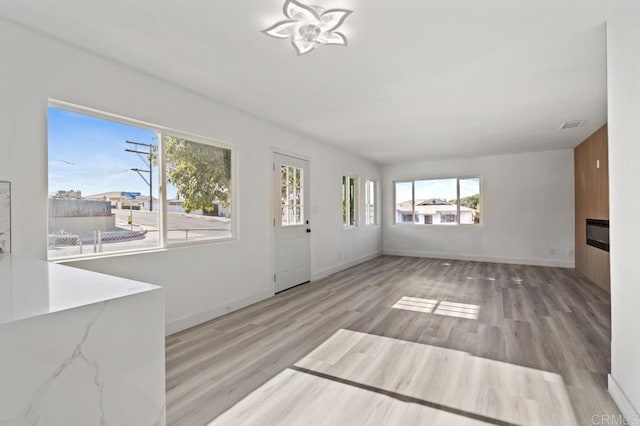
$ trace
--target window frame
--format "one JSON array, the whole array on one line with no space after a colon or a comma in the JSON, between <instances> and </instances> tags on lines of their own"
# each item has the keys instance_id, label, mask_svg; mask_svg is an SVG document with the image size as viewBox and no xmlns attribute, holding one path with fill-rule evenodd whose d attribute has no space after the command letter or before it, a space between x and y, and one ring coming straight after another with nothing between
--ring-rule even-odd
<instances>
[{"instance_id":1,"label":"window frame","mask_svg":"<svg viewBox=\"0 0 640 426\"><path fill-rule=\"evenodd\" d=\"M238 241L237 212L237 180L237 154L234 146L228 143L215 139L186 132L163 127L159 132L159 168L159 176L161 187L160 195L162 204L162 209L160 212L161 220L162 248L185 247L213 244L234 241ZM231 199L230 203L231 213L231 237L214 238L192 241L169 242L167 236L168 231L167 222L167 201L166 186L167 182L166 177L166 156L164 148L164 140L165 136L174 137L198 144L207 145L230 150L231 154Z\"/></svg>"},{"instance_id":2,"label":"window frame","mask_svg":"<svg viewBox=\"0 0 640 426\"><path fill-rule=\"evenodd\" d=\"M378 180L371 178L366 178L365 181L365 200L364 204L365 218L364 222L365 226L376 226L379 224L378 201L379 197L378 192ZM373 184L374 201L373 206L373 221L369 223L369 197L370 195L369 184Z\"/></svg>"},{"instance_id":3,"label":"window frame","mask_svg":"<svg viewBox=\"0 0 640 426\"><path fill-rule=\"evenodd\" d=\"M398 179L392 181L393 187L393 225L411 225L425 227L440 227L444 228L459 227L465 227L469 226L478 228L483 226L484 223L483 214L480 214L480 218L478 223L460 223L461 214L460 191L460 181L474 179L478 179L479 183L479 204L483 206L483 178L481 174L475 175L465 175L450 177L432 177L409 179ZM455 179L456 183L457 202L456 207L456 222L426 224L415 221L416 214L415 207L415 183L419 181L448 180ZM403 222L397 222L396 184L411 183L412 187L412 213L413 221Z\"/></svg>"},{"instance_id":4,"label":"window frame","mask_svg":"<svg viewBox=\"0 0 640 426\"><path fill-rule=\"evenodd\" d=\"M160 251L177 248L212 245L239 241L238 212L239 201L238 190L238 158L237 150L235 145L221 140L184 131L100 110L50 98L47 103L47 107L55 108L121 124L137 127L156 132L158 139L158 195L159 199L158 224L160 229L158 245L150 248L136 248L107 252L58 257L48 260L54 262L63 262L73 260L82 260ZM167 236L168 231L167 220L167 196L166 189L167 183L166 154L164 148L164 140L165 136L180 138L196 143L231 150L231 198L230 202L231 214L231 237L205 239L194 241L169 242ZM47 148L50 142L47 137Z\"/></svg>"},{"instance_id":5,"label":"window frame","mask_svg":"<svg viewBox=\"0 0 640 426\"><path fill-rule=\"evenodd\" d=\"M359 213L359 196L360 192L359 185L359 180L357 176L349 173L344 173L341 178L342 196L341 210L342 220L343 229L347 230L356 228L360 226ZM350 195L349 191L351 180L353 180L354 190L353 203L350 202ZM353 212L354 224L350 223L351 212Z\"/></svg>"}]
</instances>

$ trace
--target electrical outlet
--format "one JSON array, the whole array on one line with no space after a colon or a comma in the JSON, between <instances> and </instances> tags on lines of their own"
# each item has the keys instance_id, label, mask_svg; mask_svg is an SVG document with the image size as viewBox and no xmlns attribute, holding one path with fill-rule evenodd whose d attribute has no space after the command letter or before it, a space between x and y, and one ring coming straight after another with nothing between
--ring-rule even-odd
<instances>
[{"instance_id":1,"label":"electrical outlet","mask_svg":"<svg viewBox=\"0 0 640 426\"><path fill-rule=\"evenodd\" d=\"M573 257L574 255L574 250L571 248L567 250L567 256L569 257Z\"/></svg>"},{"instance_id":2,"label":"electrical outlet","mask_svg":"<svg viewBox=\"0 0 640 426\"><path fill-rule=\"evenodd\" d=\"M551 256L555 256L556 253L555 248L550 248L549 251L549 255Z\"/></svg>"}]
</instances>

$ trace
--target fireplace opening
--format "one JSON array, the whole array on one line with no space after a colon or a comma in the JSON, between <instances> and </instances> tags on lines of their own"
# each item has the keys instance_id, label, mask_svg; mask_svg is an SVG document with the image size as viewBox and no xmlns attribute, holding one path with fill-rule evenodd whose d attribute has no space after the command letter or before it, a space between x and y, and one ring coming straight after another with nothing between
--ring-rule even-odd
<instances>
[{"instance_id":1,"label":"fireplace opening","mask_svg":"<svg viewBox=\"0 0 640 426\"><path fill-rule=\"evenodd\" d=\"M609 239L609 220L586 219L586 241L588 245L604 250L608 252L610 248Z\"/></svg>"}]
</instances>

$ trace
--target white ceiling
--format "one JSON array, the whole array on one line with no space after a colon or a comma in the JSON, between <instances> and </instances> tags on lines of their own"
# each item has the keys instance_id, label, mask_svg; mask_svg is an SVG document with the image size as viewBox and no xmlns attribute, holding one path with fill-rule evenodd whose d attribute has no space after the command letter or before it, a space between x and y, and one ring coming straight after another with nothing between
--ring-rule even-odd
<instances>
[{"instance_id":1,"label":"white ceiling","mask_svg":"<svg viewBox=\"0 0 640 426\"><path fill-rule=\"evenodd\" d=\"M605 21L611 4L605 0L316 0L311 3L327 8L338 7L354 9L341 30L349 37L349 47L326 46L299 58L287 41L270 38L258 32L282 18L282 0L0 0L0 15L203 94L214 99L312 137L355 152L377 162L387 164L430 158L556 149L575 146L606 121ZM584 128L558 131L565 120L589 120Z\"/></svg>"}]
</instances>

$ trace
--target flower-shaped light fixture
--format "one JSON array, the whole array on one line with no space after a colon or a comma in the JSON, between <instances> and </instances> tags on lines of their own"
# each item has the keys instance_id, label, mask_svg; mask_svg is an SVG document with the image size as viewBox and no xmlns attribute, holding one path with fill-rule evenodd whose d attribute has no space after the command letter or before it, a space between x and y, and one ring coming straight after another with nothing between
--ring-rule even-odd
<instances>
[{"instance_id":1,"label":"flower-shaped light fixture","mask_svg":"<svg viewBox=\"0 0 640 426\"><path fill-rule=\"evenodd\" d=\"M353 11L344 9L325 9L315 6L307 6L295 0L286 0L283 9L285 15L288 19L277 23L261 32L272 37L282 39L289 39L299 56L309 52L319 45L334 45L347 46L347 39L342 33L335 31Z\"/></svg>"}]
</instances>

